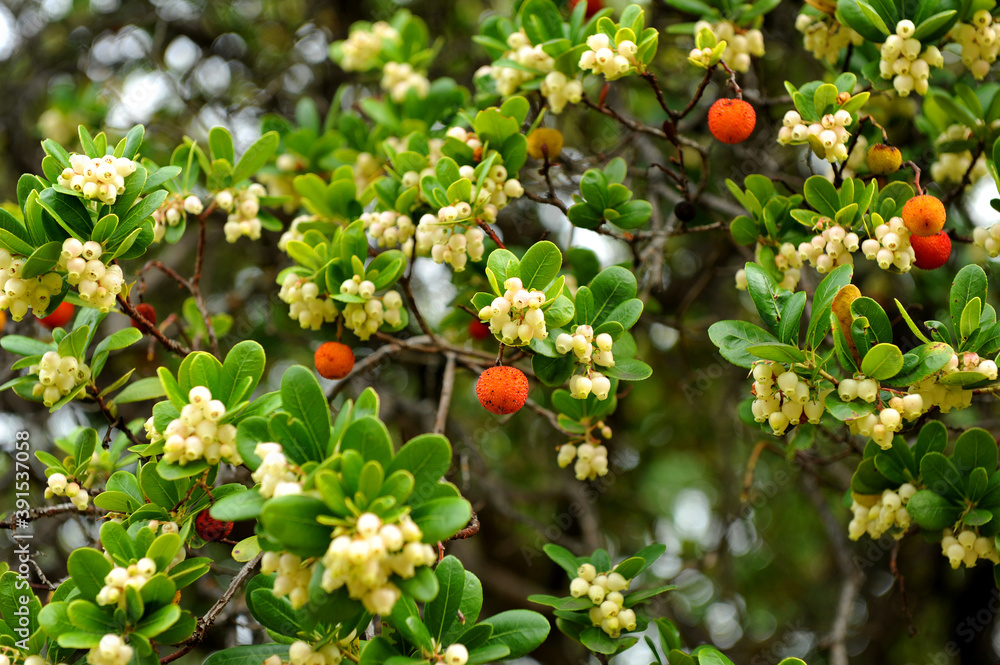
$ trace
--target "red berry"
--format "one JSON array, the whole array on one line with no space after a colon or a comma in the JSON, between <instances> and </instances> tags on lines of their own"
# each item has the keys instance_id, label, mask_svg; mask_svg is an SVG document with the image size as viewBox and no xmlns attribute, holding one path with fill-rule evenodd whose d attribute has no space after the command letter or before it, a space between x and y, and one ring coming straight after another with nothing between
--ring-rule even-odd
<instances>
[{"instance_id":1,"label":"red berry","mask_svg":"<svg viewBox=\"0 0 1000 665\"><path fill-rule=\"evenodd\" d=\"M586 12L586 18L590 18L603 8L603 0L586 0L587 7ZM569 6L572 11L581 0L570 0Z\"/></svg>"},{"instance_id":2,"label":"red berry","mask_svg":"<svg viewBox=\"0 0 1000 665\"><path fill-rule=\"evenodd\" d=\"M756 117L753 107L748 103L739 99L718 99L711 107L708 114L708 123L710 131L717 140L729 144L739 143L746 140L754 130Z\"/></svg>"},{"instance_id":3,"label":"red berry","mask_svg":"<svg viewBox=\"0 0 1000 665\"><path fill-rule=\"evenodd\" d=\"M469 321L468 330L470 337L476 340L484 340L491 336L490 327L478 320Z\"/></svg>"},{"instance_id":4,"label":"red berry","mask_svg":"<svg viewBox=\"0 0 1000 665\"><path fill-rule=\"evenodd\" d=\"M355 363L355 357L352 349L343 343L329 341L322 344L315 353L314 360L317 371L321 376L327 379L342 379L349 374Z\"/></svg>"},{"instance_id":5,"label":"red berry","mask_svg":"<svg viewBox=\"0 0 1000 665\"><path fill-rule=\"evenodd\" d=\"M147 303L141 303L135 306L135 310L146 319L154 325L157 323L157 317L155 309L153 306ZM131 322L132 327L139 329L141 331L145 332L145 325L133 318Z\"/></svg>"},{"instance_id":6,"label":"red berry","mask_svg":"<svg viewBox=\"0 0 1000 665\"><path fill-rule=\"evenodd\" d=\"M503 415L514 413L523 407L527 399L529 387L528 380L523 372L513 367L507 366L495 366L484 371L477 380L476 387L476 394L483 407L494 414Z\"/></svg>"},{"instance_id":7,"label":"red berry","mask_svg":"<svg viewBox=\"0 0 1000 665\"><path fill-rule=\"evenodd\" d=\"M203 540L212 542L221 540L229 536L234 526L233 522L217 520L210 515L207 509L199 513L196 518L195 523L197 533Z\"/></svg>"},{"instance_id":8,"label":"red berry","mask_svg":"<svg viewBox=\"0 0 1000 665\"><path fill-rule=\"evenodd\" d=\"M905 203L901 214L904 224L913 236L926 237L933 236L942 230L946 221L946 211L942 202L936 197L929 195L920 195L912 198Z\"/></svg>"},{"instance_id":9,"label":"red berry","mask_svg":"<svg viewBox=\"0 0 1000 665\"><path fill-rule=\"evenodd\" d=\"M910 242L915 254L914 264L919 268L926 270L932 270L943 266L949 259L952 247L951 240L946 232L941 231L934 235L926 237L911 235Z\"/></svg>"},{"instance_id":10,"label":"red berry","mask_svg":"<svg viewBox=\"0 0 1000 665\"><path fill-rule=\"evenodd\" d=\"M64 300L51 314L39 320L40 324L47 329L52 330L56 328L65 326L73 317L75 310L75 306Z\"/></svg>"}]
</instances>

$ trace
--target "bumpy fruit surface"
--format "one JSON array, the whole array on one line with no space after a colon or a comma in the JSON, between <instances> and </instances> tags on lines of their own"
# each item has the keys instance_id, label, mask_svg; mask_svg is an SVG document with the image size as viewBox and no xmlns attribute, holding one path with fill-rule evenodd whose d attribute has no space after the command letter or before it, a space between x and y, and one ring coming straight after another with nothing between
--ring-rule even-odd
<instances>
[{"instance_id":1,"label":"bumpy fruit surface","mask_svg":"<svg viewBox=\"0 0 1000 665\"><path fill-rule=\"evenodd\" d=\"M64 301L49 315L39 320L40 324L47 329L52 330L58 327L63 327L72 320L76 308L71 303Z\"/></svg>"},{"instance_id":2,"label":"bumpy fruit surface","mask_svg":"<svg viewBox=\"0 0 1000 665\"><path fill-rule=\"evenodd\" d=\"M882 176L891 174L897 172L900 168L902 164L902 156L898 148L884 144L874 144L868 150L866 154L866 165L872 174Z\"/></svg>"},{"instance_id":3,"label":"bumpy fruit surface","mask_svg":"<svg viewBox=\"0 0 1000 665\"><path fill-rule=\"evenodd\" d=\"M136 311L151 323L155 325L157 322L157 317L155 308L151 305L147 303L141 303L135 306ZM131 326L144 332L146 332L144 324L139 322L137 319L132 319Z\"/></svg>"},{"instance_id":4,"label":"bumpy fruit surface","mask_svg":"<svg viewBox=\"0 0 1000 665\"><path fill-rule=\"evenodd\" d=\"M925 237L933 236L942 230L946 221L946 213L943 203L935 197L930 195L922 195L911 198L904 206L902 212L902 218L906 227L914 236Z\"/></svg>"},{"instance_id":5,"label":"bumpy fruit surface","mask_svg":"<svg viewBox=\"0 0 1000 665\"><path fill-rule=\"evenodd\" d=\"M349 374L355 363L355 357L352 349L348 346L338 342L324 342L315 353L314 359L317 372L323 377L329 379L342 379Z\"/></svg>"},{"instance_id":6,"label":"bumpy fruit surface","mask_svg":"<svg viewBox=\"0 0 1000 665\"><path fill-rule=\"evenodd\" d=\"M210 515L208 510L204 510L198 514L195 521L195 525L197 533L203 540L213 542L221 540L229 536L234 526L233 522L217 520Z\"/></svg>"},{"instance_id":7,"label":"bumpy fruit surface","mask_svg":"<svg viewBox=\"0 0 1000 665\"><path fill-rule=\"evenodd\" d=\"M547 156L550 161L556 159L561 153L563 145L563 136L558 130L549 128L538 128L531 132L527 137L528 145L528 155L534 159L543 159Z\"/></svg>"},{"instance_id":8,"label":"bumpy fruit surface","mask_svg":"<svg viewBox=\"0 0 1000 665\"><path fill-rule=\"evenodd\" d=\"M472 339L481 341L491 336L491 333L488 325L478 320L473 320L469 322L468 329L469 334Z\"/></svg>"},{"instance_id":9,"label":"bumpy fruit surface","mask_svg":"<svg viewBox=\"0 0 1000 665\"><path fill-rule=\"evenodd\" d=\"M919 268L926 270L936 269L944 265L950 257L952 246L950 238L946 232L942 231L934 235L927 237L911 236L910 241L915 253L915 265Z\"/></svg>"},{"instance_id":10,"label":"bumpy fruit surface","mask_svg":"<svg viewBox=\"0 0 1000 665\"><path fill-rule=\"evenodd\" d=\"M738 99L718 99L711 107L708 114L708 123L710 131L717 140L729 144L744 142L754 130L756 119L755 111L749 103Z\"/></svg>"},{"instance_id":11,"label":"bumpy fruit surface","mask_svg":"<svg viewBox=\"0 0 1000 665\"><path fill-rule=\"evenodd\" d=\"M503 415L514 413L523 407L527 398L529 387L527 378L523 372L513 367L505 366L495 366L484 371L476 382L476 394L483 407L494 414Z\"/></svg>"}]
</instances>

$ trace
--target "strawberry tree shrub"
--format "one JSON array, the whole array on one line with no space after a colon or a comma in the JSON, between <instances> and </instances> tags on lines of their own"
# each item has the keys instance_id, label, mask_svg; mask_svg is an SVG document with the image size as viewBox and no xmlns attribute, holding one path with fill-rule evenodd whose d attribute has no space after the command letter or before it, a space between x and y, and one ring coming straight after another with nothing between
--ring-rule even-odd
<instances>
[{"instance_id":1,"label":"strawberry tree shrub","mask_svg":"<svg viewBox=\"0 0 1000 665\"><path fill-rule=\"evenodd\" d=\"M981 193L998 182L1000 87L991 81L997 41L992 3L815 2L804 8L769 0L746 3L670 0L663 6L525 0L483 16L466 46L482 66L465 71L439 57L447 46L406 9L338 26L323 66L335 68L340 85L259 118L249 139L226 126L100 128L102 114L65 132L66 111L46 111L37 162L11 180L9 203L0 208L0 294L5 402L75 422L54 444L33 447L39 505L18 502L3 525L15 539L26 526L73 515L79 545L46 571L11 559L0 572L0 665L190 663L292 665L412 663L478 664L527 658L715 665L750 659L739 635L760 630L737 588L710 613L696 588L718 559L707 539L684 538L654 504L685 483L683 462L655 444L675 428L726 458L748 505L759 472L800 481L816 512L785 532L810 544L771 555L802 570L802 554L831 559L841 583L837 604L802 597L803 615L834 628L807 648L775 648L773 663L843 662L874 634L852 609L873 601L868 582L882 574L910 623L933 620L929 607L908 605L904 573L916 559L954 587L999 563L1000 481L992 402L997 392L1000 327L988 290L1000 232ZM692 388L682 368L712 344L719 354L712 377ZM728 521L727 544L737 550L737 528L755 529L754 508ZM530 585L500 583L484 561L523 573ZM706 408L736 428L725 436ZM515 516L539 537L518 534ZM780 485L768 498L796 496ZM738 616L722 631L726 607Z\"/></svg>"}]
</instances>

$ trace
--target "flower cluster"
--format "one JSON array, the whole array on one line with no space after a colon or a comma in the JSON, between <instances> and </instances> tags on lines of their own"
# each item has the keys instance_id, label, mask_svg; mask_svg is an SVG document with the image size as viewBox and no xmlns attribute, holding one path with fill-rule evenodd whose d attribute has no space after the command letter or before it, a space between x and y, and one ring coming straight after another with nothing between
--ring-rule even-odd
<instances>
[{"instance_id":1,"label":"flower cluster","mask_svg":"<svg viewBox=\"0 0 1000 665\"><path fill-rule=\"evenodd\" d=\"M789 426L797 426L804 415L809 423L818 424L825 410L825 398L827 390L817 390L818 394L812 397L809 383L801 378L793 371L787 370L780 362L763 361L755 364L752 370L754 380L752 391L755 397L751 407L756 423L768 423L777 437L783 435Z\"/></svg>"},{"instance_id":2,"label":"flower cluster","mask_svg":"<svg viewBox=\"0 0 1000 665\"><path fill-rule=\"evenodd\" d=\"M227 407L221 400L213 399L209 388L195 385L189 392L189 403L181 409L180 416L169 423L162 434L156 431L151 419L146 421L147 433L153 442L164 438L163 460L183 465L201 459L214 466L224 460L237 465L243 463L235 447L236 429L235 425L218 423L226 414Z\"/></svg>"},{"instance_id":3,"label":"flower cluster","mask_svg":"<svg viewBox=\"0 0 1000 665\"><path fill-rule=\"evenodd\" d=\"M100 260L104 250L99 242L93 241L82 242L74 238L68 238L63 242L58 267L67 271L66 281L71 285L76 286L81 299L102 312L109 312L115 303L116 297L121 291L123 284L123 272L117 264L107 265Z\"/></svg>"},{"instance_id":4,"label":"flower cluster","mask_svg":"<svg viewBox=\"0 0 1000 665\"><path fill-rule=\"evenodd\" d=\"M921 95L926 94L929 87L930 67L943 67L943 56L936 46L931 45L924 48L920 41L913 38L916 28L912 21L905 19L898 22L896 26L896 34L890 35L881 46L880 74L883 79L892 79L894 87L899 95L906 96L914 90Z\"/></svg>"},{"instance_id":5,"label":"flower cluster","mask_svg":"<svg viewBox=\"0 0 1000 665\"><path fill-rule=\"evenodd\" d=\"M64 397L72 393L82 384L90 380L91 372L90 367L73 356L61 356L57 351L49 351L43 355L38 365L30 368L31 373L37 372L38 380L33 387L32 394L36 397L41 397L46 407L50 407Z\"/></svg>"},{"instance_id":6,"label":"flower cluster","mask_svg":"<svg viewBox=\"0 0 1000 665\"><path fill-rule=\"evenodd\" d=\"M133 648L127 645L121 636L114 634L106 634L101 639L98 645L90 649L86 658L87 665L126 665L133 657Z\"/></svg>"},{"instance_id":7,"label":"flower cluster","mask_svg":"<svg viewBox=\"0 0 1000 665\"><path fill-rule=\"evenodd\" d=\"M555 343L557 352L561 354L573 353L575 362L584 368L583 374L574 374L570 380L570 388L571 396L576 399L585 399L593 392L597 399L602 401L608 397L611 387L610 380L602 374L592 369L592 365L607 367L614 367L615 363L612 353L613 340L610 334L604 333L594 336L593 328L588 325L579 325L574 334L563 333L558 336Z\"/></svg>"},{"instance_id":8,"label":"flower cluster","mask_svg":"<svg viewBox=\"0 0 1000 665\"><path fill-rule=\"evenodd\" d=\"M947 413L953 409L967 408L971 403L973 390L965 389L960 385L947 385L939 382L940 378L959 372L977 372L983 376L983 380L995 381L998 377L998 368L995 361L981 358L977 353L964 353L960 356L955 353L941 371L910 387L908 392L921 398L923 411L927 411L936 406L940 409L942 413Z\"/></svg>"},{"instance_id":9,"label":"flower cluster","mask_svg":"<svg viewBox=\"0 0 1000 665\"><path fill-rule=\"evenodd\" d=\"M304 233L299 228L300 224L316 221L320 218L315 215L304 214L293 218L288 228L281 235L278 242L278 249L283 252L287 252L287 246L290 241L302 241L304 237Z\"/></svg>"},{"instance_id":10,"label":"flower cluster","mask_svg":"<svg viewBox=\"0 0 1000 665\"><path fill-rule=\"evenodd\" d=\"M844 109L839 109L836 113L824 115L819 122L806 123L797 110L788 110L783 119L783 126L779 131L777 141L782 145L797 145L809 143L809 136L815 136L822 146L823 152L817 155L832 162L846 160L849 156L847 145L851 135L846 129L855 121L851 113Z\"/></svg>"},{"instance_id":11,"label":"flower cluster","mask_svg":"<svg viewBox=\"0 0 1000 665\"><path fill-rule=\"evenodd\" d=\"M125 587L132 587L138 590L142 588L148 580L157 573L157 567L155 561L148 557L144 557L137 562L126 567L116 566L105 576L104 585L96 596L96 602L100 605L117 605L123 608L126 601Z\"/></svg>"},{"instance_id":12,"label":"flower cluster","mask_svg":"<svg viewBox=\"0 0 1000 665\"><path fill-rule=\"evenodd\" d=\"M582 82L576 79L570 79L560 71L552 71L546 75L541 84L540 91L546 98L551 113L560 114L567 104L575 104L581 102L583 91Z\"/></svg>"},{"instance_id":13,"label":"flower cluster","mask_svg":"<svg viewBox=\"0 0 1000 665\"><path fill-rule=\"evenodd\" d=\"M260 208L260 198L267 195L266 188L258 183L254 183L243 189L237 191L228 189L218 192L215 197L217 205L229 214L223 229L228 243L235 243L241 236L246 236L253 240L260 239L262 224L258 216Z\"/></svg>"},{"instance_id":14,"label":"flower cluster","mask_svg":"<svg viewBox=\"0 0 1000 665\"><path fill-rule=\"evenodd\" d=\"M346 71L367 71L376 65L376 61L383 48L384 40L395 41L399 39L399 32L383 20L371 25L371 30L359 28L352 29L347 39L341 43L342 60L339 65Z\"/></svg>"},{"instance_id":15,"label":"flower cluster","mask_svg":"<svg viewBox=\"0 0 1000 665\"><path fill-rule=\"evenodd\" d=\"M738 28L730 21L724 20L714 25L706 21L699 21L695 24L694 33L698 33L703 29L709 29L714 35L718 41L726 41L726 47L722 57L732 70L743 73L749 71L751 64L751 57L763 57L765 50L763 36L760 30L754 29L737 32Z\"/></svg>"},{"instance_id":16,"label":"flower cluster","mask_svg":"<svg viewBox=\"0 0 1000 665\"><path fill-rule=\"evenodd\" d=\"M886 408L881 409L877 414L871 413L848 422L851 433L869 437L883 449L891 449L894 433L902 429L904 416L909 421L919 416L923 409L923 399L918 396L894 397ZM847 402L859 399L868 403L875 403L879 394L879 384L872 378L843 378L839 383L837 389L840 400Z\"/></svg>"},{"instance_id":17,"label":"flower cluster","mask_svg":"<svg viewBox=\"0 0 1000 665\"><path fill-rule=\"evenodd\" d=\"M991 64L996 61L1000 48L1000 34L998 34L996 24L989 10L982 9L974 13L971 24L958 22L950 30L949 35L959 45L963 64L978 81L982 81L989 72Z\"/></svg>"},{"instance_id":18,"label":"flower cluster","mask_svg":"<svg viewBox=\"0 0 1000 665\"><path fill-rule=\"evenodd\" d=\"M631 71L634 67L635 56L637 52L637 46L633 41L623 40L612 47L610 38L606 34L599 32L587 38L586 42L588 49L582 53L579 62L579 66L582 70L603 75L606 79L611 80L622 77Z\"/></svg>"},{"instance_id":19,"label":"flower cluster","mask_svg":"<svg viewBox=\"0 0 1000 665\"><path fill-rule=\"evenodd\" d=\"M829 218L821 218L818 227L823 229L820 234L815 236L808 242L801 243L798 248L798 254L800 261L808 261L820 274L826 274L838 266L846 264L853 264L853 257L851 253L857 251L860 245L860 238L856 233L849 231L839 224L833 224Z\"/></svg>"},{"instance_id":20,"label":"flower cluster","mask_svg":"<svg viewBox=\"0 0 1000 665\"><path fill-rule=\"evenodd\" d=\"M835 65L840 57L840 52L849 45L859 46L864 43L864 38L851 28L840 23L834 18L824 14L820 16L802 13L797 16L795 23L796 30L803 34L804 47L820 60L825 60L828 64Z\"/></svg>"},{"instance_id":21,"label":"flower cluster","mask_svg":"<svg viewBox=\"0 0 1000 665\"><path fill-rule=\"evenodd\" d=\"M595 606L590 610L590 618L593 625L600 628L613 639L617 639L623 629L627 631L635 630L637 624L634 610L624 608L624 597L623 592L628 590L630 582L620 574L613 571L599 574L593 564L583 564L577 571L578 576L571 581L570 592L574 598L588 597Z\"/></svg>"},{"instance_id":22,"label":"flower cluster","mask_svg":"<svg viewBox=\"0 0 1000 665\"><path fill-rule=\"evenodd\" d=\"M307 561L305 566L302 558L289 552L282 552L266 551L261 560L261 572L266 575L277 573L272 589L273 595L279 598L287 596L293 609L298 609L304 606L308 600L308 589L312 574L312 565Z\"/></svg>"},{"instance_id":23,"label":"flower cluster","mask_svg":"<svg viewBox=\"0 0 1000 665\"><path fill-rule=\"evenodd\" d=\"M86 510L89 500L88 492L75 481L69 482L65 475L57 472L49 476L47 482L47 486L44 492L44 498L49 499L55 496L67 496L79 512Z\"/></svg>"},{"instance_id":24,"label":"flower cluster","mask_svg":"<svg viewBox=\"0 0 1000 665\"><path fill-rule=\"evenodd\" d=\"M335 322L339 312L334 301L326 296L320 297L320 292L317 284L293 273L288 273L282 282L279 297L282 301L290 305L289 316L298 321L301 327L307 329L318 330L324 322Z\"/></svg>"},{"instance_id":25,"label":"flower cluster","mask_svg":"<svg viewBox=\"0 0 1000 665\"><path fill-rule=\"evenodd\" d=\"M893 217L886 223L878 225L874 230L874 238L868 238L862 242L860 248L866 259L876 261L881 269L887 270L892 269L901 273L907 273L915 260L915 252L910 243L910 232L906 227L901 217Z\"/></svg>"},{"instance_id":26,"label":"flower cluster","mask_svg":"<svg viewBox=\"0 0 1000 665\"><path fill-rule=\"evenodd\" d=\"M417 229L410 217L393 211L363 213L361 217L366 231L379 247L400 248L407 257L411 257L414 243L412 239Z\"/></svg>"},{"instance_id":27,"label":"flower cluster","mask_svg":"<svg viewBox=\"0 0 1000 665\"><path fill-rule=\"evenodd\" d=\"M984 249L992 259L1000 255L1000 224L994 224L989 227L976 227L973 232L973 240L975 245Z\"/></svg>"},{"instance_id":28,"label":"flower cluster","mask_svg":"<svg viewBox=\"0 0 1000 665\"><path fill-rule=\"evenodd\" d=\"M372 282L356 275L351 279L345 280L340 286L340 293L362 298L363 302L348 302L343 311L345 327L352 331L361 341L367 341L384 323L394 327L402 322L402 298L397 291L388 291L380 298L374 296L375 287Z\"/></svg>"},{"instance_id":29,"label":"flower cluster","mask_svg":"<svg viewBox=\"0 0 1000 665\"><path fill-rule=\"evenodd\" d=\"M425 75L417 71L408 63L387 62L383 68L383 77L381 81L381 88L389 93L391 99L397 103L402 103L410 90L414 90L419 98L425 99L430 89L430 82Z\"/></svg>"},{"instance_id":30,"label":"flower cluster","mask_svg":"<svg viewBox=\"0 0 1000 665\"><path fill-rule=\"evenodd\" d=\"M875 541L887 532L893 529L893 537L898 540L904 536L911 523L911 517L906 508L907 503L917 490L912 484L905 483L897 490L885 489L879 499L868 505L861 504L855 498L851 509L854 515L848 527L850 540L858 541L865 532Z\"/></svg>"},{"instance_id":31,"label":"flower cluster","mask_svg":"<svg viewBox=\"0 0 1000 665\"><path fill-rule=\"evenodd\" d=\"M996 564L1000 564L1000 559L993 539L980 536L972 529L964 529L956 535L950 528L944 530L941 545L942 554L947 557L952 568L956 569L963 564L968 568L975 566L981 558Z\"/></svg>"},{"instance_id":32,"label":"flower cluster","mask_svg":"<svg viewBox=\"0 0 1000 665\"><path fill-rule=\"evenodd\" d=\"M469 259L476 261L481 260L485 251L484 239L485 235L481 229L456 222L459 216L466 212L466 220L470 214L466 209L470 207L468 203L461 202L456 205L442 208L437 218L430 214L425 214L421 219L416 231L416 246L418 253L429 254L434 261L439 264L447 263L457 272L463 271ZM456 221L450 221L453 215Z\"/></svg>"},{"instance_id":33,"label":"flower cluster","mask_svg":"<svg viewBox=\"0 0 1000 665\"><path fill-rule=\"evenodd\" d=\"M22 269L26 259L22 256L13 255L0 246L0 312L8 308L14 321L20 321L29 310L38 318L43 318L51 302L51 294L61 292L63 278L53 271L33 278L22 278Z\"/></svg>"},{"instance_id":34,"label":"flower cluster","mask_svg":"<svg viewBox=\"0 0 1000 665\"><path fill-rule=\"evenodd\" d=\"M374 513L364 513L358 516L354 530L345 530L334 537L322 560L325 567L321 583L324 590L332 592L345 585L351 598L361 600L367 610L373 613L388 615L401 595L401 590L388 580L393 573L403 579L414 577L416 567L432 565L438 560L434 549L421 541L423 534L417 525L407 516L403 516L397 524L385 524Z\"/></svg>"},{"instance_id":35,"label":"flower cluster","mask_svg":"<svg viewBox=\"0 0 1000 665\"><path fill-rule=\"evenodd\" d=\"M559 447L557 461L560 468L565 468L575 461L574 472L578 481L593 480L608 473L608 452L606 446L587 443L577 445L566 443Z\"/></svg>"},{"instance_id":36,"label":"flower cluster","mask_svg":"<svg viewBox=\"0 0 1000 665\"><path fill-rule=\"evenodd\" d=\"M90 158L84 155L72 154L69 158L71 166L63 170L57 179L57 184L82 194L85 199L98 199L102 204L113 205L118 195L125 191L124 178L135 172L137 167L135 162L127 158L117 158L112 155L107 155L102 158Z\"/></svg>"},{"instance_id":37,"label":"flower cluster","mask_svg":"<svg viewBox=\"0 0 1000 665\"><path fill-rule=\"evenodd\" d=\"M167 198L164 202L152 215L154 222L154 242L161 242L168 227L176 227L187 214L200 215L204 209L202 201L195 194L184 197L180 195L174 195Z\"/></svg>"},{"instance_id":38,"label":"flower cluster","mask_svg":"<svg viewBox=\"0 0 1000 665\"><path fill-rule=\"evenodd\" d=\"M509 96L514 94L522 84L529 82L535 77L533 70L545 74L552 72L554 65L554 59L543 50L541 45L532 46L530 40L525 32L521 30L510 34L507 38L507 44L511 50L504 53L502 59L515 63L526 69L493 64L485 68L495 81L497 90L502 96Z\"/></svg>"},{"instance_id":39,"label":"flower cluster","mask_svg":"<svg viewBox=\"0 0 1000 665\"><path fill-rule=\"evenodd\" d=\"M262 460L260 465L252 474L252 479L260 485L259 490L260 494L266 498L278 497L287 495L300 494L302 490L299 476L295 469L288 461L280 444L271 442L260 442L256 446L253 454Z\"/></svg>"},{"instance_id":40,"label":"flower cluster","mask_svg":"<svg viewBox=\"0 0 1000 665\"><path fill-rule=\"evenodd\" d=\"M931 166L931 174L934 181L940 183L959 183L969 174L968 182L970 186L988 173L985 155L980 155L974 165L972 151L967 149L960 152L939 152L936 159ZM965 141L972 138L972 130L964 125L954 124L949 127L935 139L935 146L940 146L946 143L957 141Z\"/></svg>"},{"instance_id":41,"label":"flower cluster","mask_svg":"<svg viewBox=\"0 0 1000 665\"><path fill-rule=\"evenodd\" d=\"M535 290L529 291L524 288L520 278L510 277L504 283L505 292L503 296L499 296L489 305L480 310L479 317L483 322L488 322L492 333L497 336L507 346L522 346L528 344L534 337L544 341L548 335L545 322L544 313L541 308L546 299L544 292Z\"/></svg>"}]
</instances>

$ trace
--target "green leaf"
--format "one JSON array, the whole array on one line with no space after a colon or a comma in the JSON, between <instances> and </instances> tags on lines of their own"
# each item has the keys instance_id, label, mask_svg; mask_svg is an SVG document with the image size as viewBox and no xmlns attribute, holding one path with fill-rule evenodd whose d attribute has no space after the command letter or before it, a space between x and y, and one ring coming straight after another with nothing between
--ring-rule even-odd
<instances>
[{"instance_id":1,"label":"green leaf","mask_svg":"<svg viewBox=\"0 0 1000 665\"><path fill-rule=\"evenodd\" d=\"M259 518L267 534L291 552L303 557L323 555L329 546L331 529L318 523L315 519L320 515L330 514L323 501L303 495L290 495L271 499L265 503Z\"/></svg>"},{"instance_id":2,"label":"green leaf","mask_svg":"<svg viewBox=\"0 0 1000 665\"><path fill-rule=\"evenodd\" d=\"M451 446L444 436L432 434L425 434L413 438L404 445L385 468L387 478L400 470L405 470L412 474L414 479L414 486L410 501L413 505L417 505L434 497L435 488L450 466L452 458Z\"/></svg>"},{"instance_id":3,"label":"green leaf","mask_svg":"<svg viewBox=\"0 0 1000 665\"><path fill-rule=\"evenodd\" d=\"M817 288L813 297L812 309L806 335L806 343L812 348L818 348L830 329L830 312L833 300L839 290L851 282L853 271L853 265L843 265L832 270L821 282Z\"/></svg>"},{"instance_id":4,"label":"green leaf","mask_svg":"<svg viewBox=\"0 0 1000 665\"><path fill-rule=\"evenodd\" d=\"M493 632L488 642L492 643L497 642L506 646L510 649L509 659L522 657L535 650L547 638L550 628L548 621L540 614L527 610L509 610L498 614L479 623L493 627Z\"/></svg>"},{"instance_id":5,"label":"green leaf","mask_svg":"<svg viewBox=\"0 0 1000 665\"><path fill-rule=\"evenodd\" d=\"M974 468L981 467L991 474L997 469L998 461L998 451L997 442L987 430L980 428L970 428L961 434L955 444L952 460L962 476L967 476Z\"/></svg>"},{"instance_id":6,"label":"green leaf","mask_svg":"<svg viewBox=\"0 0 1000 665\"><path fill-rule=\"evenodd\" d=\"M282 407L292 416L303 422L313 444L310 454L304 461L322 461L324 452L329 442L331 425L329 408L324 393L312 371L298 364L288 369L282 377L281 386Z\"/></svg>"},{"instance_id":7,"label":"green leaf","mask_svg":"<svg viewBox=\"0 0 1000 665\"><path fill-rule=\"evenodd\" d=\"M749 369L758 358L748 351L749 347L764 343L771 344L778 344L778 339L758 326L744 321L732 320L716 322L709 327L709 338L719 349L722 356L734 365Z\"/></svg>"},{"instance_id":8,"label":"green leaf","mask_svg":"<svg viewBox=\"0 0 1000 665\"><path fill-rule=\"evenodd\" d=\"M918 525L922 528L930 531L934 531L953 526L958 520L962 511L960 507L931 490L926 489L919 491L911 497L907 505L907 510Z\"/></svg>"},{"instance_id":9,"label":"green leaf","mask_svg":"<svg viewBox=\"0 0 1000 665\"><path fill-rule=\"evenodd\" d=\"M104 585L104 579L114 566L99 552L91 548L80 548L73 551L67 559L67 571L74 581L82 597L93 602Z\"/></svg>"},{"instance_id":10,"label":"green leaf","mask_svg":"<svg viewBox=\"0 0 1000 665\"><path fill-rule=\"evenodd\" d=\"M759 265L755 263L747 263L745 269L748 285L748 289L758 313L768 329L773 333L777 333L780 327L781 317L777 304L778 288L774 278Z\"/></svg>"},{"instance_id":11,"label":"green leaf","mask_svg":"<svg viewBox=\"0 0 1000 665\"><path fill-rule=\"evenodd\" d=\"M962 476L949 458L939 452L929 452L923 456L920 462L921 475L926 487L936 493L956 501L962 500L964 493L964 484Z\"/></svg>"},{"instance_id":12,"label":"green leaf","mask_svg":"<svg viewBox=\"0 0 1000 665\"><path fill-rule=\"evenodd\" d=\"M439 593L439 582L433 571L428 567L422 566L416 569L415 575L411 578L399 579L397 583L401 590L409 596L418 601L427 603L433 600Z\"/></svg>"},{"instance_id":13,"label":"green leaf","mask_svg":"<svg viewBox=\"0 0 1000 665\"><path fill-rule=\"evenodd\" d=\"M953 325L957 330L961 321L962 313L969 302L978 297L981 303L985 303L988 285L986 274L981 267L971 264L962 268L956 276L952 284L949 300L949 307Z\"/></svg>"},{"instance_id":14,"label":"green leaf","mask_svg":"<svg viewBox=\"0 0 1000 665\"><path fill-rule=\"evenodd\" d=\"M433 637L439 641L458 618L457 613L460 607L465 588L465 571L461 563L454 556L450 555L441 560L434 572L437 578L439 590L434 599L426 604L424 610L424 620Z\"/></svg>"},{"instance_id":15,"label":"green leaf","mask_svg":"<svg viewBox=\"0 0 1000 665\"><path fill-rule=\"evenodd\" d=\"M210 509L211 516L221 521L237 521L257 518L267 500L255 488L245 491L235 492L217 500Z\"/></svg>"},{"instance_id":16,"label":"green leaf","mask_svg":"<svg viewBox=\"0 0 1000 665\"><path fill-rule=\"evenodd\" d=\"M269 643L240 646L219 651L211 654L204 660L203 665L259 665L271 655L277 655L287 660L289 645Z\"/></svg>"},{"instance_id":17,"label":"green leaf","mask_svg":"<svg viewBox=\"0 0 1000 665\"><path fill-rule=\"evenodd\" d=\"M471 516L471 507L467 500L460 497L445 497L431 500L416 506L412 510L411 517L423 533L423 541L427 543L433 543L446 540L466 526Z\"/></svg>"},{"instance_id":18,"label":"green leaf","mask_svg":"<svg viewBox=\"0 0 1000 665\"><path fill-rule=\"evenodd\" d=\"M557 246L548 241L541 241L532 245L520 260L520 278L525 289L532 290L542 290L554 280L558 273L562 263L562 256Z\"/></svg>"},{"instance_id":19,"label":"green leaf","mask_svg":"<svg viewBox=\"0 0 1000 665\"><path fill-rule=\"evenodd\" d=\"M235 162L235 155L232 136L225 127L217 126L210 129L208 139L210 153L210 157L212 161L223 159L227 161L231 164Z\"/></svg>"},{"instance_id":20,"label":"green leaf","mask_svg":"<svg viewBox=\"0 0 1000 665\"><path fill-rule=\"evenodd\" d=\"M279 134L274 131L269 131L263 135L248 148L234 168L232 176L235 184L252 176L269 161L277 148L279 143ZM232 162L232 157L227 158ZM211 144L211 133L210 135L210 146Z\"/></svg>"},{"instance_id":21,"label":"green leaf","mask_svg":"<svg viewBox=\"0 0 1000 665\"><path fill-rule=\"evenodd\" d=\"M118 393L112 401L116 404L123 404L158 399L165 396L165 392L161 381L156 377L147 377L133 382Z\"/></svg>"},{"instance_id":22,"label":"green leaf","mask_svg":"<svg viewBox=\"0 0 1000 665\"><path fill-rule=\"evenodd\" d=\"M777 343L767 343L765 344L757 344L747 347L747 352L754 355L759 358L769 360L786 363L800 363L805 362L806 358L805 354L798 348L789 344Z\"/></svg>"},{"instance_id":23,"label":"green leaf","mask_svg":"<svg viewBox=\"0 0 1000 665\"><path fill-rule=\"evenodd\" d=\"M903 354L895 345L887 343L880 343L871 348L862 361L861 370L868 377L878 380L888 379L898 374L903 367Z\"/></svg>"}]
</instances>

